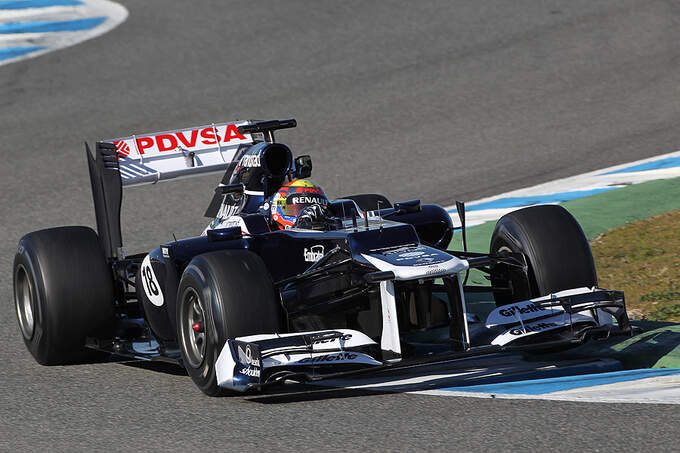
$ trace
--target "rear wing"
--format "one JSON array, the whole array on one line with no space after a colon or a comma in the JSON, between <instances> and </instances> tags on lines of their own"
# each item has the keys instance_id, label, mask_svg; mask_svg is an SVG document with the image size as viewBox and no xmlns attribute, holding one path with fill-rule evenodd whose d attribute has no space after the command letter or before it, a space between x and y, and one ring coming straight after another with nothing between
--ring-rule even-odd
<instances>
[{"instance_id":1,"label":"rear wing","mask_svg":"<svg viewBox=\"0 0 680 453\"><path fill-rule=\"evenodd\" d=\"M241 147L253 144L254 140L251 134L243 134L238 131L239 126L251 124L247 121L234 123L214 124L192 128L107 140L103 142L114 144L119 166L120 178L124 187L151 183L177 178L222 171L238 158L237 151Z\"/></svg>"},{"instance_id":2,"label":"rear wing","mask_svg":"<svg viewBox=\"0 0 680 453\"><path fill-rule=\"evenodd\" d=\"M213 124L197 127L97 141L94 157L86 143L86 151L94 201L98 233L104 250L108 258L123 258L120 219L123 187L151 184L163 181L212 173L233 171L239 160L252 144L263 141L274 142L273 130L296 127L295 119L288 120L259 122L251 120L228 123Z\"/></svg>"}]
</instances>

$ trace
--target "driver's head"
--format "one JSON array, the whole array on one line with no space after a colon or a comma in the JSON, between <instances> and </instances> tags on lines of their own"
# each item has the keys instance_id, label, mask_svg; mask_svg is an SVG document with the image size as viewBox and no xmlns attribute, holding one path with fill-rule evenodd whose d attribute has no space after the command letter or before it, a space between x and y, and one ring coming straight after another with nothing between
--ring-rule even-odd
<instances>
[{"instance_id":1,"label":"driver's head","mask_svg":"<svg viewBox=\"0 0 680 453\"><path fill-rule=\"evenodd\" d=\"M297 217L302 210L307 207L316 204L320 205L324 207L328 205L328 200L322 188L309 180L303 179L299 179L284 184L272 198L271 205L272 220L283 228L290 228L295 224Z\"/></svg>"}]
</instances>

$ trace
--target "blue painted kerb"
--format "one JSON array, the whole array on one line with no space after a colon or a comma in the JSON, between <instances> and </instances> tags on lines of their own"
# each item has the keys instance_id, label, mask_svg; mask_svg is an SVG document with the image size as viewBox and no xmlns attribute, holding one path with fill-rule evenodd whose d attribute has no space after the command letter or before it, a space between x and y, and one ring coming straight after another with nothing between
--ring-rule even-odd
<instances>
[{"instance_id":1,"label":"blue painted kerb","mask_svg":"<svg viewBox=\"0 0 680 453\"><path fill-rule=\"evenodd\" d=\"M0 1L0 10L15 10L31 8L40 8L58 6L72 6L83 5L82 1L76 0L10 0L8 1Z\"/></svg>"},{"instance_id":2,"label":"blue painted kerb","mask_svg":"<svg viewBox=\"0 0 680 453\"><path fill-rule=\"evenodd\" d=\"M680 369L640 369L602 373L529 380L479 385L443 388L440 390L477 393L502 394L514 394L537 395L560 391L636 380L654 377L676 375L680 374Z\"/></svg>"},{"instance_id":3,"label":"blue painted kerb","mask_svg":"<svg viewBox=\"0 0 680 453\"><path fill-rule=\"evenodd\" d=\"M680 156L676 157L672 157L653 161L620 169L601 174L605 175L621 173L627 173L645 171L656 170L668 168L680 167Z\"/></svg>"},{"instance_id":4,"label":"blue painted kerb","mask_svg":"<svg viewBox=\"0 0 680 453\"><path fill-rule=\"evenodd\" d=\"M95 17L93 18L79 19L63 21L45 21L23 22L13 22L0 24L0 34L38 33L51 32L56 32L79 31L91 29L96 27L105 21L107 17Z\"/></svg>"},{"instance_id":5,"label":"blue painted kerb","mask_svg":"<svg viewBox=\"0 0 680 453\"><path fill-rule=\"evenodd\" d=\"M549 194L520 197L512 197L502 198L487 202L466 206L466 212L490 209L501 209L542 204L559 203L568 201L593 195L603 192L615 189L617 187L607 187L588 190L579 190ZM457 210L453 208L447 211L451 213Z\"/></svg>"},{"instance_id":6,"label":"blue painted kerb","mask_svg":"<svg viewBox=\"0 0 680 453\"><path fill-rule=\"evenodd\" d=\"M24 47L16 47L0 48L0 61L6 60L11 58L15 58L29 53L44 49L44 47L40 46L26 46Z\"/></svg>"}]
</instances>

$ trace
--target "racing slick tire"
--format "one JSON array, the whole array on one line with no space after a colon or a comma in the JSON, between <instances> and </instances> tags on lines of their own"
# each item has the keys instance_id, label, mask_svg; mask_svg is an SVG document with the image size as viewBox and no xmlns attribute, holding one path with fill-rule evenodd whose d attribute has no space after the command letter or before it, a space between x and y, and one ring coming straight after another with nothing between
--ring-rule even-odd
<instances>
[{"instance_id":1,"label":"racing slick tire","mask_svg":"<svg viewBox=\"0 0 680 453\"><path fill-rule=\"evenodd\" d=\"M193 258L185 270L179 284L176 315L178 332L177 336L184 366L194 382L207 396L222 396L232 392L218 386L215 365L227 339L254 334L281 332L282 311L276 295L271 277L261 258L248 250L223 250L199 255Z\"/></svg>"},{"instance_id":2,"label":"racing slick tire","mask_svg":"<svg viewBox=\"0 0 680 453\"><path fill-rule=\"evenodd\" d=\"M524 208L505 215L499 219L493 232L490 247L490 253L494 254L504 251L524 253L528 266L528 283L522 270L503 267L503 275L497 275L492 267L491 280L493 286L511 285L513 292L494 292L495 304L499 306L572 288L597 286L597 275L589 244L579 224L567 210L558 205L545 205Z\"/></svg>"},{"instance_id":3,"label":"racing slick tire","mask_svg":"<svg viewBox=\"0 0 680 453\"><path fill-rule=\"evenodd\" d=\"M355 195L341 197L344 199L349 199L354 201L359 207L363 212L377 210L379 205L381 209L389 208L393 206L388 199L384 195L376 194L359 194Z\"/></svg>"},{"instance_id":4,"label":"racing slick tire","mask_svg":"<svg viewBox=\"0 0 680 453\"><path fill-rule=\"evenodd\" d=\"M86 336L101 334L112 326L114 319L114 286L112 270L108 265L97 235L93 230L87 227L71 226L47 229L29 233L20 240L15 258L13 275L15 307L20 329L26 346L37 362L43 365L58 365L91 360L102 355L96 351L84 348Z\"/></svg>"}]
</instances>

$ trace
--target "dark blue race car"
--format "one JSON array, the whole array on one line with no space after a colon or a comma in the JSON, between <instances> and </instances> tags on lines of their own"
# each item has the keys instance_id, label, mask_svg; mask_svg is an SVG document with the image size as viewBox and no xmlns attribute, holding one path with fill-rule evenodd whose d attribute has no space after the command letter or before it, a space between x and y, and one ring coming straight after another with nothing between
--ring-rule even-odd
<instances>
[{"instance_id":1,"label":"dark blue race car","mask_svg":"<svg viewBox=\"0 0 680 453\"><path fill-rule=\"evenodd\" d=\"M451 356L460 357L508 350L553 349L579 343L589 338L631 333L623 293L599 288L588 242L576 220L560 206L535 206L507 214L498 221L487 253L448 250L455 229L446 209L412 200L393 204L380 194L359 194L328 201L322 189L309 181L313 167L309 156L294 157L289 147L274 140L274 130L295 127L295 120L219 124L97 142L94 154L87 150L98 232L86 227L60 227L28 233L20 241L14 263L14 296L20 329L27 347L38 362L45 365L83 361L103 352L143 360L164 360L182 364L198 387L209 396L289 381L307 381ZM214 172L224 174L205 215L212 220L201 236L165 243L148 252L125 256L119 218L124 187ZM497 307L483 315L466 303L471 293L492 293ZM487 286L466 285L471 268L487 276ZM457 204L464 239L464 204Z\"/></svg>"}]
</instances>

